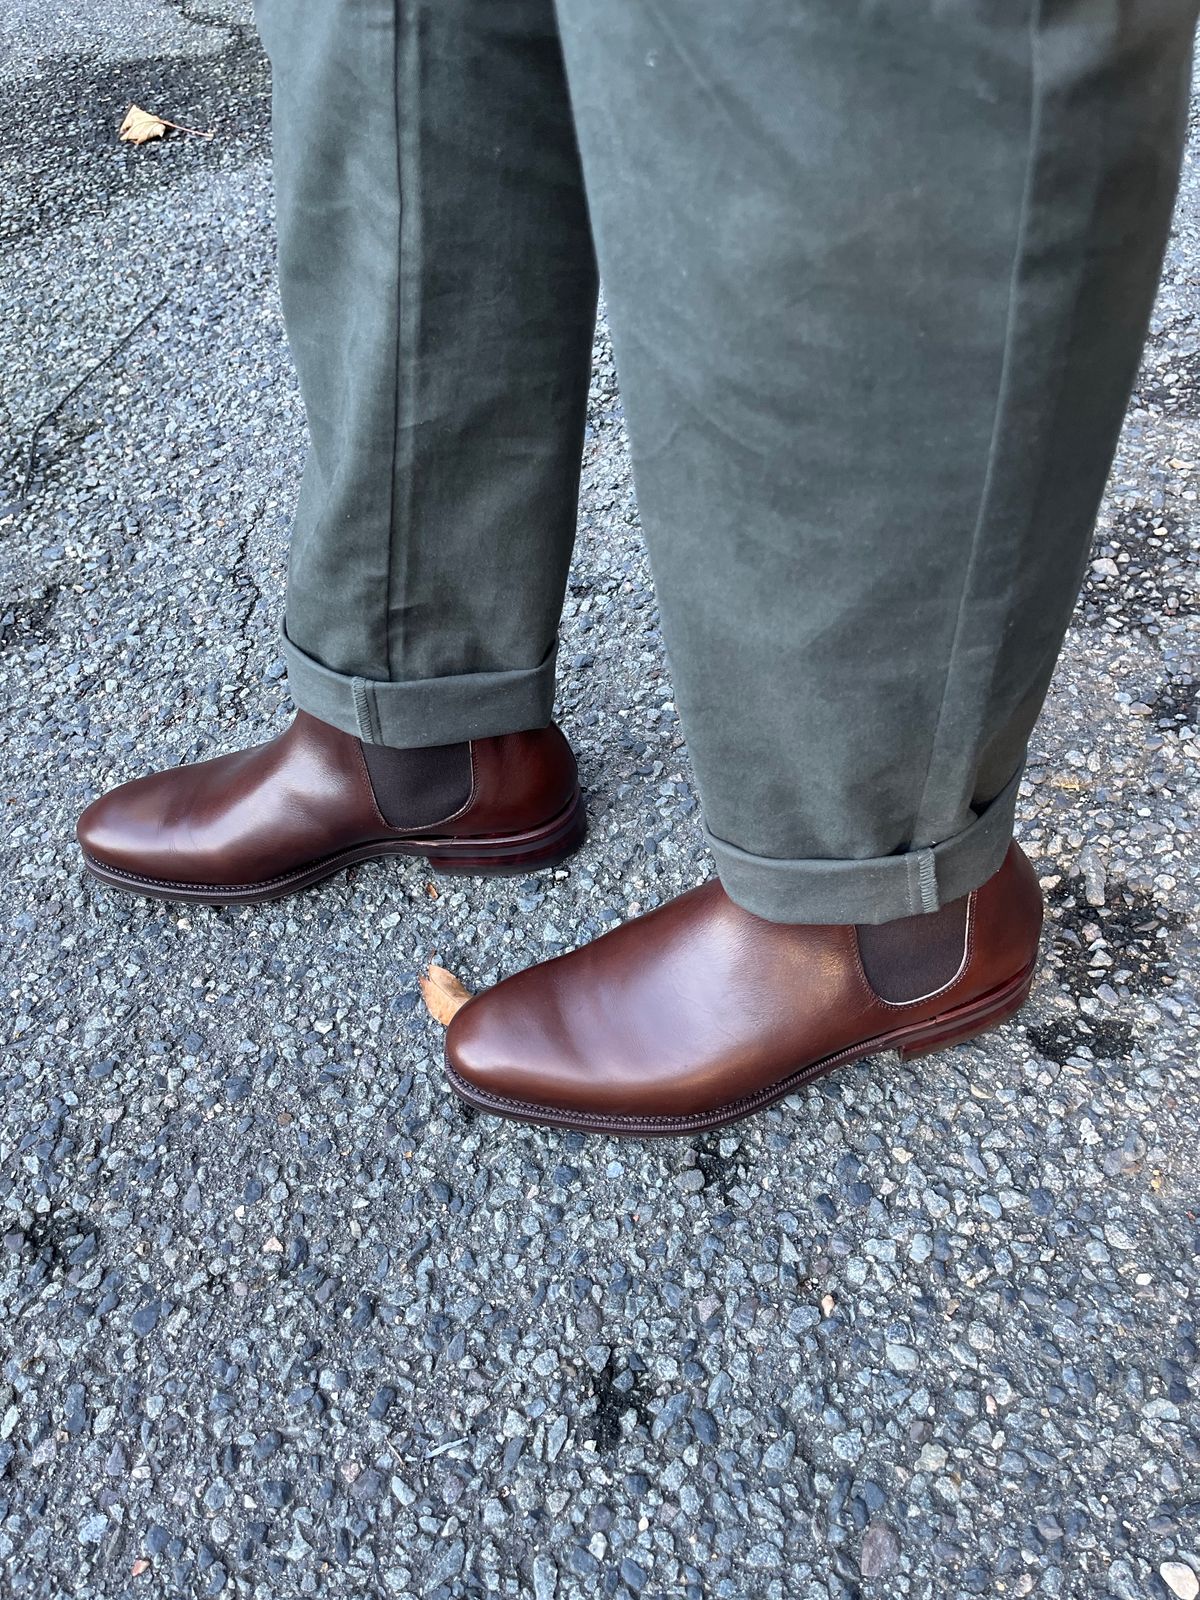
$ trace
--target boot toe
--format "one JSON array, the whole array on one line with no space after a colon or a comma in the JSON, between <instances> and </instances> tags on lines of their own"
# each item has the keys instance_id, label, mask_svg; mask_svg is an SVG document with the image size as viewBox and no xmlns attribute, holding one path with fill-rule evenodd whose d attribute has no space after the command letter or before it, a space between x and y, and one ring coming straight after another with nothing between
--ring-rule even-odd
<instances>
[{"instance_id":1,"label":"boot toe","mask_svg":"<svg viewBox=\"0 0 1200 1600\"><path fill-rule=\"evenodd\" d=\"M138 832L130 804L130 796L125 792L134 785L126 785L101 796L88 805L77 821L76 838L86 857L101 865L117 871L132 870L134 835Z\"/></svg>"},{"instance_id":2,"label":"boot toe","mask_svg":"<svg viewBox=\"0 0 1200 1600\"><path fill-rule=\"evenodd\" d=\"M519 1115L521 1106L582 1112L589 1108L588 1075L580 1060L570 1029L544 997L532 992L528 973L520 973L470 1001L453 1018L447 1032L445 1055L451 1080L501 1113L510 1107Z\"/></svg>"},{"instance_id":3,"label":"boot toe","mask_svg":"<svg viewBox=\"0 0 1200 1600\"><path fill-rule=\"evenodd\" d=\"M95 866L123 876L146 881L171 880L190 881L185 832L171 821L171 788L163 782L164 774L155 774L129 782L99 797L84 810L76 825L76 837L87 861Z\"/></svg>"},{"instance_id":4,"label":"boot toe","mask_svg":"<svg viewBox=\"0 0 1200 1600\"><path fill-rule=\"evenodd\" d=\"M540 1052L531 1047L528 1028L521 1028L502 984L495 989L474 998L454 1016L447 1031L445 1051L448 1066L464 1083L484 1095L519 1100L537 1098L539 1073L529 1071L529 1064Z\"/></svg>"}]
</instances>

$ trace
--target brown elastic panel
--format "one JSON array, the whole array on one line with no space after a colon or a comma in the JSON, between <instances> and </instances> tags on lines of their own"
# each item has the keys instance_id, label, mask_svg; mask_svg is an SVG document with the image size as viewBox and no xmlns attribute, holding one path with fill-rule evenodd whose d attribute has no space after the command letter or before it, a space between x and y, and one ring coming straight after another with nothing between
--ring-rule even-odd
<instances>
[{"instance_id":1,"label":"brown elastic panel","mask_svg":"<svg viewBox=\"0 0 1200 1600\"><path fill-rule=\"evenodd\" d=\"M965 950L969 897L965 897L933 913L916 915L876 925L859 925L856 930L863 968L873 990L882 999L894 1004L912 1001L946 986L955 976L962 963Z\"/></svg>"},{"instance_id":2,"label":"brown elastic panel","mask_svg":"<svg viewBox=\"0 0 1200 1600\"><path fill-rule=\"evenodd\" d=\"M403 749L376 744L361 743L362 750L378 809L390 827L408 830L429 827L458 813L470 799L472 786L471 744L464 742L443 746Z\"/></svg>"}]
</instances>

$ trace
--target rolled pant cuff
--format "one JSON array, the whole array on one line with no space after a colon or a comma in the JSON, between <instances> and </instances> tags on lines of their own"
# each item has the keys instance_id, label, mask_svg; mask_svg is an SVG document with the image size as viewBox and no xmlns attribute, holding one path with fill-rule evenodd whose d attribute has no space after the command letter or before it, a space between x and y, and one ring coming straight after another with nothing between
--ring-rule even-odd
<instances>
[{"instance_id":1,"label":"rolled pant cuff","mask_svg":"<svg viewBox=\"0 0 1200 1600\"><path fill-rule=\"evenodd\" d=\"M1022 768L964 831L930 847L878 858L861 860L779 859L754 855L705 831L724 889L737 904L768 921L805 924L875 924L939 909L979 887L1001 867L1010 843Z\"/></svg>"},{"instance_id":2,"label":"rolled pant cuff","mask_svg":"<svg viewBox=\"0 0 1200 1600\"><path fill-rule=\"evenodd\" d=\"M499 672L483 672L405 681L377 680L339 673L324 666L296 646L283 630L281 640L291 694L299 709L368 743L404 748L429 747L545 727L552 718L555 683L556 642L536 668Z\"/></svg>"}]
</instances>

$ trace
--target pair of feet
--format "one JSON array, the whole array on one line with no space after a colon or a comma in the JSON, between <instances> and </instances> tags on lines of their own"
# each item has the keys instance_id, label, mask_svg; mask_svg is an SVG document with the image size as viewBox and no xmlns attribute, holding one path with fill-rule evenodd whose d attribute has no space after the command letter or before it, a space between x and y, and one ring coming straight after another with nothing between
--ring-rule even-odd
<instances>
[{"instance_id":1,"label":"pair of feet","mask_svg":"<svg viewBox=\"0 0 1200 1600\"><path fill-rule=\"evenodd\" d=\"M477 1108L531 1122L624 1135L686 1134L739 1120L839 1065L891 1048L908 1058L961 1042L1003 1022L1021 1008L1033 977L1042 917L1041 891L1028 861L1014 844L999 871L977 891L936 913L871 927L778 924L739 908L714 880L568 954L522 971L464 1005L446 1032L446 1072L453 1090ZM441 872L522 874L562 862L584 841L586 822L573 753L556 727L416 751L368 745L302 712L284 734L260 747L136 780L98 799L82 814L77 831L88 869L107 885L137 894L213 903L250 903L284 896L369 857L394 853L422 856Z\"/></svg>"}]
</instances>

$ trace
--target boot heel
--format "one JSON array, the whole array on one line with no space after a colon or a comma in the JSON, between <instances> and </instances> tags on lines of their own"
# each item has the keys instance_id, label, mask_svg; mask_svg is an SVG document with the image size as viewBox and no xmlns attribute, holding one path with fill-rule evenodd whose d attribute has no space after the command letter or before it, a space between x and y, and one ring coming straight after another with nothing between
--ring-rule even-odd
<instances>
[{"instance_id":1,"label":"boot heel","mask_svg":"<svg viewBox=\"0 0 1200 1600\"><path fill-rule=\"evenodd\" d=\"M464 839L424 847L423 854L437 873L450 875L505 874L518 875L559 865L577 851L587 839L587 821L583 795L578 791L567 808L543 828L501 839Z\"/></svg>"},{"instance_id":2,"label":"boot heel","mask_svg":"<svg viewBox=\"0 0 1200 1600\"><path fill-rule=\"evenodd\" d=\"M1018 1013L1028 998L1035 970L1035 963L1016 979L973 1005L946 1015L916 1030L903 1042L895 1045L901 1060L912 1060L974 1039L999 1027Z\"/></svg>"}]
</instances>

